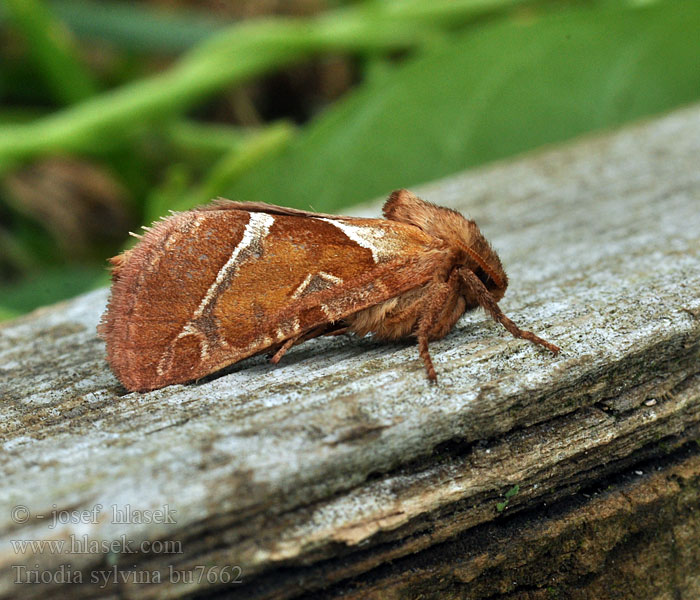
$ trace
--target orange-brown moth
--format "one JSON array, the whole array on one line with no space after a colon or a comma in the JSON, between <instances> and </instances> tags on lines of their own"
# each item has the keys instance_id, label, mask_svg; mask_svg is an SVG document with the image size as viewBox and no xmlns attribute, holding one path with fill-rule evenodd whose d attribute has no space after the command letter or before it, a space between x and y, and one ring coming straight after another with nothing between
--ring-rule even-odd
<instances>
[{"instance_id":1,"label":"orange-brown moth","mask_svg":"<svg viewBox=\"0 0 700 600\"><path fill-rule=\"evenodd\" d=\"M431 381L436 378L427 343L445 336L464 312L481 306L511 333L558 353L559 348L530 332L519 329L497 306L509 283L499 258L474 223L453 210L430 204L404 189L392 193L383 208L384 219L353 218L309 212L259 203L242 203L220 200L199 209L174 214L151 227L135 247L111 259L113 270L112 294L98 331L105 341L110 365L127 390L144 391L198 379L255 354L268 351L276 364L291 346L318 336L351 333L386 340L413 337L418 341L419 352Z\"/></svg>"}]
</instances>

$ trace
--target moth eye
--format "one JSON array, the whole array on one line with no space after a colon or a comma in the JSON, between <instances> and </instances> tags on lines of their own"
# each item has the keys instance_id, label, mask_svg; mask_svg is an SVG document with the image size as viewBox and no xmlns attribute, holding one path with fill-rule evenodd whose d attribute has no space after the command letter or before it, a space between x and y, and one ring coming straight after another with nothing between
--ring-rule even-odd
<instances>
[{"instance_id":1,"label":"moth eye","mask_svg":"<svg viewBox=\"0 0 700 600\"><path fill-rule=\"evenodd\" d=\"M493 279L479 266L474 272L475 274L488 290L491 291L497 289L498 287Z\"/></svg>"}]
</instances>

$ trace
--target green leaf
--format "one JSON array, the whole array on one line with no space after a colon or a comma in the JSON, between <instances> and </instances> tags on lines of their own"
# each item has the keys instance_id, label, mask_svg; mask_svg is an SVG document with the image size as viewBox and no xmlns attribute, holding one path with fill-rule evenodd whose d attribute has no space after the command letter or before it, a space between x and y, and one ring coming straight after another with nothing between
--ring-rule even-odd
<instances>
[{"instance_id":1,"label":"green leaf","mask_svg":"<svg viewBox=\"0 0 700 600\"><path fill-rule=\"evenodd\" d=\"M454 173L472 166L669 109L700 99L700 2L668 1L640 8L600 6L490 24L457 35L452 41L420 56L378 80L372 81L322 115L281 154L260 164L229 187L227 197L294 205L327 211L382 195L397 187L407 187Z\"/></svg>"},{"instance_id":2,"label":"green leaf","mask_svg":"<svg viewBox=\"0 0 700 600\"><path fill-rule=\"evenodd\" d=\"M519 491L519 486L520 485L516 484L506 492L504 496L505 500L501 502L497 503L496 507L498 512L503 512L508 505L512 497L516 495Z\"/></svg>"}]
</instances>

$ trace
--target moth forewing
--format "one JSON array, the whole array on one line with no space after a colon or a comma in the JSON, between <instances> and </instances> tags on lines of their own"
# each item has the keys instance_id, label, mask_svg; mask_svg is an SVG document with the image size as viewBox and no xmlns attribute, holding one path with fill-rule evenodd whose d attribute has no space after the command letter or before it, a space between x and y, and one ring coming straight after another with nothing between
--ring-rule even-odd
<instances>
[{"instance_id":1,"label":"moth forewing","mask_svg":"<svg viewBox=\"0 0 700 600\"><path fill-rule=\"evenodd\" d=\"M112 368L128 389L145 390L197 379L251 355L276 348L287 340L299 339L317 329L317 334L350 314L425 282L431 275L431 267L423 258L432 240L420 230L403 226L396 228L383 219L349 219L251 212L230 207L226 209L182 212L156 224L133 250L121 256L113 285L112 296L101 327Z\"/></svg>"}]
</instances>

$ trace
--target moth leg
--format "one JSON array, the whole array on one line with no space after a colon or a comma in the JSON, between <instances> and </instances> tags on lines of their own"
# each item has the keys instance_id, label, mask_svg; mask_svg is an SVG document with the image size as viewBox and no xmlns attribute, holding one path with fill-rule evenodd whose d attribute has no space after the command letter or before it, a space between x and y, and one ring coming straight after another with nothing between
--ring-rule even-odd
<instances>
[{"instance_id":1,"label":"moth leg","mask_svg":"<svg viewBox=\"0 0 700 600\"><path fill-rule=\"evenodd\" d=\"M502 312L496 301L476 275L469 269L459 269L460 276L469 294L473 296L484 309L489 312L493 319L500 323L515 337L525 339L544 347L556 354L560 351L560 348L539 337L530 331L522 330Z\"/></svg>"},{"instance_id":2,"label":"moth leg","mask_svg":"<svg viewBox=\"0 0 700 600\"><path fill-rule=\"evenodd\" d=\"M328 325L324 325L288 339L280 347L270 359L271 364L277 364L290 348L294 345L321 335L338 335L346 333L350 327L342 327L338 329L327 331Z\"/></svg>"},{"instance_id":3,"label":"moth leg","mask_svg":"<svg viewBox=\"0 0 700 600\"><path fill-rule=\"evenodd\" d=\"M347 334L350 329L349 325L338 329L332 330L322 334L322 335L327 336L333 336Z\"/></svg>"},{"instance_id":4,"label":"moth leg","mask_svg":"<svg viewBox=\"0 0 700 600\"><path fill-rule=\"evenodd\" d=\"M426 370L428 379L434 382L437 382L437 375L429 352L428 341L427 337L418 335L419 355L422 359Z\"/></svg>"},{"instance_id":5,"label":"moth leg","mask_svg":"<svg viewBox=\"0 0 700 600\"><path fill-rule=\"evenodd\" d=\"M423 360L427 373L428 379L432 381L437 381L437 376L429 351L428 345L429 339L444 308L445 303L455 291L459 275L455 269L450 276L447 282L437 282L431 285L429 292L423 305L423 310L418 322L417 335L420 356Z\"/></svg>"},{"instance_id":6,"label":"moth leg","mask_svg":"<svg viewBox=\"0 0 700 600\"><path fill-rule=\"evenodd\" d=\"M301 337L300 335L295 337L290 338L284 342L271 358L269 359L272 364L277 364L286 353L297 341Z\"/></svg>"},{"instance_id":7,"label":"moth leg","mask_svg":"<svg viewBox=\"0 0 700 600\"><path fill-rule=\"evenodd\" d=\"M456 270L451 273L446 283L450 287L448 296L436 316L433 327L429 333L429 339L436 340L445 337L453 328L455 324L464 313L465 309L465 302L464 298L461 294L461 278Z\"/></svg>"}]
</instances>

